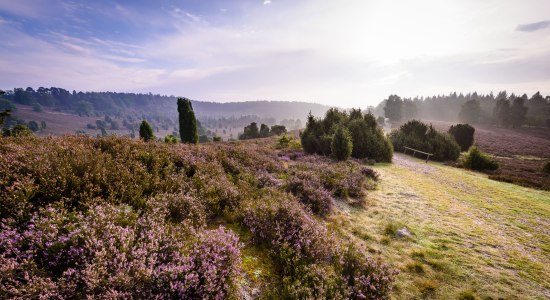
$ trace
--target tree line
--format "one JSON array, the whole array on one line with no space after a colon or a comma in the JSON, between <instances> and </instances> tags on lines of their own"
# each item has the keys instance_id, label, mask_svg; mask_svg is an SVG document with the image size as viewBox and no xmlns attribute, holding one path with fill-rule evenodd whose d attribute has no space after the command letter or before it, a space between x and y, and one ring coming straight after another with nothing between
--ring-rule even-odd
<instances>
[{"instance_id":1,"label":"tree line","mask_svg":"<svg viewBox=\"0 0 550 300\"><path fill-rule=\"evenodd\" d=\"M397 95L391 95L375 108L375 114L388 118L393 123L401 123L415 118L420 119L448 121L453 122L457 121L474 124L492 124L507 127L519 127L524 125L535 126L550 126L550 96L543 96L539 91L530 97L526 94L520 96L502 91L495 95L493 93L485 94L472 93L464 94L451 93L447 95L428 97L402 98Z\"/></svg>"}]
</instances>

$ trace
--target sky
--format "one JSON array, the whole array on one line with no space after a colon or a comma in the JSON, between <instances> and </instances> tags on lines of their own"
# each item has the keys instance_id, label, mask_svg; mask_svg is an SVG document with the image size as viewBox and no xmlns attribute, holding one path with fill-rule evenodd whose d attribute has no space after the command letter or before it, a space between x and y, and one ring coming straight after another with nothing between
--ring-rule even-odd
<instances>
[{"instance_id":1,"label":"sky","mask_svg":"<svg viewBox=\"0 0 550 300\"><path fill-rule=\"evenodd\" d=\"M416 0L344 0L336 1L314 0L267 0L221 1L193 0L123 1L97 0L93 1L63 0L0 0L0 89L12 89L16 87L61 87L67 90L137 92L182 96L197 100L226 102L231 101L272 100L306 101L345 107L363 107L376 104L391 94L408 97L476 91L486 93L504 90L518 94L550 93L550 0Z\"/></svg>"}]
</instances>

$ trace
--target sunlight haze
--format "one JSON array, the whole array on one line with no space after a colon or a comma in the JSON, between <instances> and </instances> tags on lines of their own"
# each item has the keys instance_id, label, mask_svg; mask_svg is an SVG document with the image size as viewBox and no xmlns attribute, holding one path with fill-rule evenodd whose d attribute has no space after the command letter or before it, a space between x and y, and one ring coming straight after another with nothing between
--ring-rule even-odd
<instances>
[{"instance_id":1,"label":"sunlight haze","mask_svg":"<svg viewBox=\"0 0 550 300\"><path fill-rule=\"evenodd\" d=\"M407 97L474 91L486 93L504 90L519 93L550 93L550 1L540 1L214 1L0 1L0 88L62 86L70 90L97 91L146 92L187 97L207 101L287 100L306 101L345 107L363 107L376 104L392 93Z\"/></svg>"}]
</instances>

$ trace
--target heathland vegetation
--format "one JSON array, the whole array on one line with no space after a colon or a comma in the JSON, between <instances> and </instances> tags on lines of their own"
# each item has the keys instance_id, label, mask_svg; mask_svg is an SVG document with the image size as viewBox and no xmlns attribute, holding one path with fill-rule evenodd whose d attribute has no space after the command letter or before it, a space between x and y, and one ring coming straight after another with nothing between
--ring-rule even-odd
<instances>
[{"instance_id":1,"label":"heathland vegetation","mask_svg":"<svg viewBox=\"0 0 550 300\"><path fill-rule=\"evenodd\" d=\"M505 181L511 178L496 172L500 164L495 157L480 150L479 146L486 148L483 134L478 142L479 130L468 124L453 125L448 130L412 119L387 134L379 127L386 122L368 111L328 109L322 118L308 114L305 130L287 132L286 126L252 122L245 126L240 141L195 145L207 141L221 142L221 136L207 136L198 120L191 100L180 97L177 101L177 122L170 121L177 130L161 139L147 118L133 119L139 126L139 140L108 135L107 130L119 130L118 117L106 115L91 125L102 130L97 138L84 135L56 137L40 137L33 135L43 127L33 120L25 124L7 125L0 143L0 298L255 298L270 297L291 299L382 299L393 297L472 296L484 293L466 288L455 277L466 272L461 262L453 269L447 269L442 248L429 249L431 244L440 242L418 234L424 230L419 225L402 223L409 219L380 221L394 216L372 216L371 209L388 203L376 203L376 188L389 179L406 205L412 200L426 204L433 198L429 191L410 193L393 176L403 173L407 182L425 187L427 179L434 184L472 186L472 173L454 166L490 173L489 177ZM405 146L433 154L433 160L448 162L453 166L428 166L399 154L396 168L390 165L395 151L404 152ZM527 113L523 101L517 100L509 107L500 100L494 115L507 111L511 127L521 126ZM401 105L414 111L411 105L392 95L387 103L386 115L393 125L405 115L391 108ZM395 259L408 258L394 248L394 243L409 248L417 239L419 243L411 255L414 261L404 265ZM460 112L462 120L471 117L480 105L468 99ZM529 284L539 282L546 269L529 264L539 271L527 274ZM384 223L383 228L368 232L365 219ZM504 183L489 183L483 178L478 188L506 187ZM418 170L420 179L404 173L402 167ZM537 172L547 175L549 167L541 162ZM443 183L435 171L446 178L452 173L453 181ZM385 187L384 202L394 193ZM9 119L10 111L5 109L0 120ZM524 267L513 264L511 268L525 272ZM498 291L517 292L498 285ZM455 195L450 201L462 201L463 196ZM437 189L438 197L444 197L446 191ZM444 279L449 286L439 291ZM524 194L513 195L524 202ZM376 168L388 176L381 178ZM382 254L381 247L389 251L389 255ZM124 118L121 126L130 126Z\"/></svg>"}]
</instances>

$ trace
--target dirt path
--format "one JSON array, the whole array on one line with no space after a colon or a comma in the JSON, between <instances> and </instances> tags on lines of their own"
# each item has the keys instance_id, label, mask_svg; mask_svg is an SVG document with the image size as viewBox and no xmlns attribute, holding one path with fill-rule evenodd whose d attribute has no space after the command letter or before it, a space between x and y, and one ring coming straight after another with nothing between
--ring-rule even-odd
<instances>
[{"instance_id":1,"label":"dirt path","mask_svg":"<svg viewBox=\"0 0 550 300\"><path fill-rule=\"evenodd\" d=\"M358 211L351 215L350 224L352 233L363 238L372 251L393 264L401 270L396 287L395 298L404 299L428 297L442 299L455 299L461 295L471 294L481 298L488 297L509 299L550 299L550 193L520 187L487 179L484 175L435 163L429 163L400 154L395 154L393 164L375 167L382 176L379 189L369 194L367 211ZM395 229L406 228L413 234L410 238L398 238L395 234Z\"/></svg>"}]
</instances>

